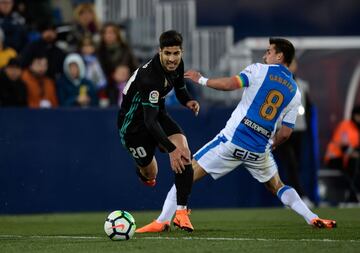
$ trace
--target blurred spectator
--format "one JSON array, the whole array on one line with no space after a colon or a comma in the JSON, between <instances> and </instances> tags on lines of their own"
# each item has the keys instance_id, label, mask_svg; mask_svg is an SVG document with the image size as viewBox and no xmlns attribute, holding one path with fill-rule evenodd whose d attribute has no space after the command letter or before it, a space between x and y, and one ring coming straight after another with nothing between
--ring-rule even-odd
<instances>
[{"instance_id":1,"label":"blurred spectator","mask_svg":"<svg viewBox=\"0 0 360 253\"><path fill-rule=\"evenodd\" d=\"M25 69L22 75L22 79L25 83L27 87L28 97L28 101L29 107L34 108L49 108L58 106L58 102L56 94L55 84L53 80L46 76L46 72L48 67L48 61L45 55L41 54L34 56L29 67Z\"/></svg>"},{"instance_id":2,"label":"blurred spectator","mask_svg":"<svg viewBox=\"0 0 360 253\"><path fill-rule=\"evenodd\" d=\"M106 86L107 81L105 77L105 75L101 67L98 59L95 53L96 49L95 45L92 39L90 39L92 38L87 36L82 39L80 47L80 52L83 59L85 63L86 71L85 77L94 83L96 89L98 90Z\"/></svg>"},{"instance_id":3,"label":"blurred spectator","mask_svg":"<svg viewBox=\"0 0 360 253\"><path fill-rule=\"evenodd\" d=\"M26 87L24 83L21 79L22 70L21 68L20 61L15 58L11 58L8 63L0 72L0 107L22 107L27 106L27 94Z\"/></svg>"},{"instance_id":4,"label":"blurred spectator","mask_svg":"<svg viewBox=\"0 0 360 253\"><path fill-rule=\"evenodd\" d=\"M74 53L68 55L65 60L64 65L64 73L58 81L57 79L57 87L60 103L63 106L78 106L82 107L95 106L98 104L98 101L93 83L89 80L85 78L85 65L80 55Z\"/></svg>"},{"instance_id":5,"label":"blurred spectator","mask_svg":"<svg viewBox=\"0 0 360 253\"><path fill-rule=\"evenodd\" d=\"M17 56L17 52L13 49L9 47L5 47L4 42L5 36L1 28L0 29L0 69L7 65L8 61L12 58L16 57Z\"/></svg>"},{"instance_id":6,"label":"blurred spectator","mask_svg":"<svg viewBox=\"0 0 360 253\"><path fill-rule=\"evenodd\" d=\"M41 33L41 38L28 44L22 52L21 55L22 62L24 67L28 67L35 54L36 55L41 54L45 54L48 61L47 76L55 80L62 74L63 70L63 64L66 53L56 45L57 35L55 28L55 26L50 23L45 23L38 26Z\"/></svg>"},{"instance_id":7,"label":"blurred spectator","mask_svg":"<svg viewBox=\"0 0 360 253\"><path fill-rule=\"evenodd\" d=\"M99 24L94 7L93 3L81 3L75 8L74 13L74 23L71 28L71 30L68 35L66 39L69 45L69 51L74 52L76 48L80 43L85 36L92 38L93 41L98 42L99 40Z\"/></svg>"},{"instance_id":8,"label":"blurred spectator","mask_svg":"<svg viewBox=\"0 0 360 253\"><path fill-rule=\"evenodd\" d=\"M360 173L359 169L360 165L360 105L354 107L352 111L352 115L350 120L343 120L338 124L328 145L325 156L325 164L330 168L339 169L344 172L348 179L349 179L350 185L349 189L350 191L349 201L360 201L359 197L355 194L359 194L360 184Z\"/></svg>"},{"instance_id":9,"label":"blurred spectator","mask_svg":"<svg viewBox=\"0 0 360 253\"><path fill-rule=\"evenodd\" d=\"M120 108L122 101L123 97L123 93L122 93L126 84L130 77L130 70L128 66L126 65L120 64L118 65L117 65L113 73L111 82L110 82L100 94L100 106L105 107L109 105L112 106L119 106Z\"/></svg>"},{"instance_id":10,"label":"blurred spectator","mask_svg":"<svg viewBox=\"0 0 360 253\"><path fill-rule=\"evenodd\" d=\"M14 6L14 0L0 0L0 26L3 30L5 34L5 46L10 47L14 49L19 53L23 48L27 42L27 30L24 18L17 12L13 10Z\"/></svg>"},{"instance_id":11,"label":"blurred spectator","mask_svg":"<svg viewBox=\"0 0 360 253\"><path fill-rule=\"evenodd\" d=\"M52 1L50 0L17 0L15 1L16 5L15 8L20 15L25 18L27 26L29 30L36 30L38 25L41 24L48 22L48 23L52 23L54 22Z\"/></svg>"},{"instance_id":12,"label":"blurred spectator","mask_svg":"<svg viewBox=\"0 0 360 253\"><path fill-rule=\"evenodd\" d=\"M101 32L101 36L99 48L97 53L99 58L100 63L109 82L114 71L114 67L120 64L126 65L130 68L130 72L132 72L136 69L137 65L137 61L133 54L131 49L122 37L120 29L116 24L112 23L108 23L103 26Z\"/></svg>"},{"instance_id":13,"label":"blurred spectator","mask_svg":"<svg viewBox=\"0 0 360 253\"><path fill-rule=\"evenodd\" d=\"M287 177L287 182L294 187L302 199L309 207L315 206L307 196L303 189L300 178L301 165L301 161L307 160L311 159L305 155L309 152L304 152L304 150L309 148L302 145L308 141L312 133L309 130L311 115L310 116L311 108L310 110L311 104L309 96L309 83L297 77L296 75L298 67L297 61L294 59L292 63L290 64L289 69L293 74L301 94L301 105L297 117L293 133L287 141L274 150L274 154L282 169L284 169Z\"/></svg>"}]
</instances>

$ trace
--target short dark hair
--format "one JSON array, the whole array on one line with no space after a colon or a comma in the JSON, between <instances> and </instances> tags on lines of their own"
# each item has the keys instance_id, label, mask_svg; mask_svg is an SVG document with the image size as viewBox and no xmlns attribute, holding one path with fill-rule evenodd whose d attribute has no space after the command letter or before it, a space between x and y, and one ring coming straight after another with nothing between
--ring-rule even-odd
<instances>
[{"instance_id":1,"label":"short dark hair","mask_svg":"<svg viewBox=\"0 0 360 253\"><path fill-rule=\"evenodd\" d=\"M182 45L183 39L181 34L174 30L168 30L170 31L163 32L160 37L159 40L160 48L175 46L180 46L181 49L182 47Z\"/></svg>"},{"instance_id":2,"label":"short dark hair","mask_svg":"<svg viewBox=\"0 0 360 253\"><path fill-rule=\"evenodd\" d=\"M38 51L40 52L35 52L34 55L32 55L30 63L31 65L35 60L44 59L44 58L47 59L47 56L45 52L42 52Z\"/></svg>"},{"instance_id":3,"label":"short dark hair","mask_svg":"<svg viewBox=\"0 0 360 253\"><path fill-rule=\"evenodd\" d=\"M6 67L16 67L21 68L21 63L19 58L18 57L14 57L10 59L7 64Z\"/></svg>"},{"instance_id":4,"label":"short dark hair","mask_svg":"<svg viewBox=\"0 0 360 253\"><path fill-rule=\"evenodd\" d=\"M281 38L272 38L272 36L269 40L270 45L272 44L276 45L275 46L276 53L283 53L284 57L284 62L289 65L290 65L293 60L295 56L295 49L292 43L288 40Z\"/></svg>"}]
</instances>

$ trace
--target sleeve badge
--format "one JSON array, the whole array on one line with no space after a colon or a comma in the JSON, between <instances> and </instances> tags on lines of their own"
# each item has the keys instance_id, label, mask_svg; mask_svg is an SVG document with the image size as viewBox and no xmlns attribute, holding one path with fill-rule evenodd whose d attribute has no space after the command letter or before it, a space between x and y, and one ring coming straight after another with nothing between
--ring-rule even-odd
<instances>
[{"instance_id":1,"label":"sleeve badge","mask_svg":"<svg viewBox=\"0 0 360 253\"><path fill-rule=\"evenodd\" d=\"M150 103L154 103L154 104L159 102L159 92L155 90L154 90L150 92L149 97L149 101Z\"/></svg>"}]
</instances>

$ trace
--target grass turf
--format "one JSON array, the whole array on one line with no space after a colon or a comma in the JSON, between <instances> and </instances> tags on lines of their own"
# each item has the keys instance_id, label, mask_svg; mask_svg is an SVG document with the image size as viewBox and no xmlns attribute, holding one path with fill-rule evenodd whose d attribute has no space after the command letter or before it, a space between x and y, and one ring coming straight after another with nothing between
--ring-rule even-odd
<instances>
[{"instance_id":1,"label":"grass turf","mask_svg":"<svg viewBox=\"0 0 360 253\"><path fill-rule=\"evenodd\" d=\"M307 225L301 217L287 209L277 208L268 208L264 209L226 209L194 210L191 216L195 231L190 233L173 229L170 233L135 234L134 238L128 241L112 241L107 238L103 230L104 220L108 213L87 213L65 214L0 216L0 252L45 252L49 253L54 252L158 252L294 252L359 252L360 246L360 209L338 209L332 208L315 209L320 217L337 219L338 225L337 229L315 229ZM136 212L132 212L138 227L145 225L157 216L158 212Z\"/></svg>"}]
</instances>

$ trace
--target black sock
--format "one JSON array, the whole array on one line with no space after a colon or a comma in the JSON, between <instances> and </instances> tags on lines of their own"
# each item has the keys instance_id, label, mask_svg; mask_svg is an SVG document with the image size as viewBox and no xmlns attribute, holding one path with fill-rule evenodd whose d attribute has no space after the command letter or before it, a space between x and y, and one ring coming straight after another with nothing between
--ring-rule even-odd
<instances>
[{"instance_id":1,"label":"black sock","mask_svg":"<svg viewBox=\"0 0 360 253\"><path fill-rule=\"evenodd\" d=\"M181 173L183 174L175 174L175 183L177 191L177 205L183 205L183 206L187 205L189 195L190 195L192 187L193 181L193 174L194 172L191 164L187 165L185 165L185 170Z\"/></svg>"}]
</instances>

